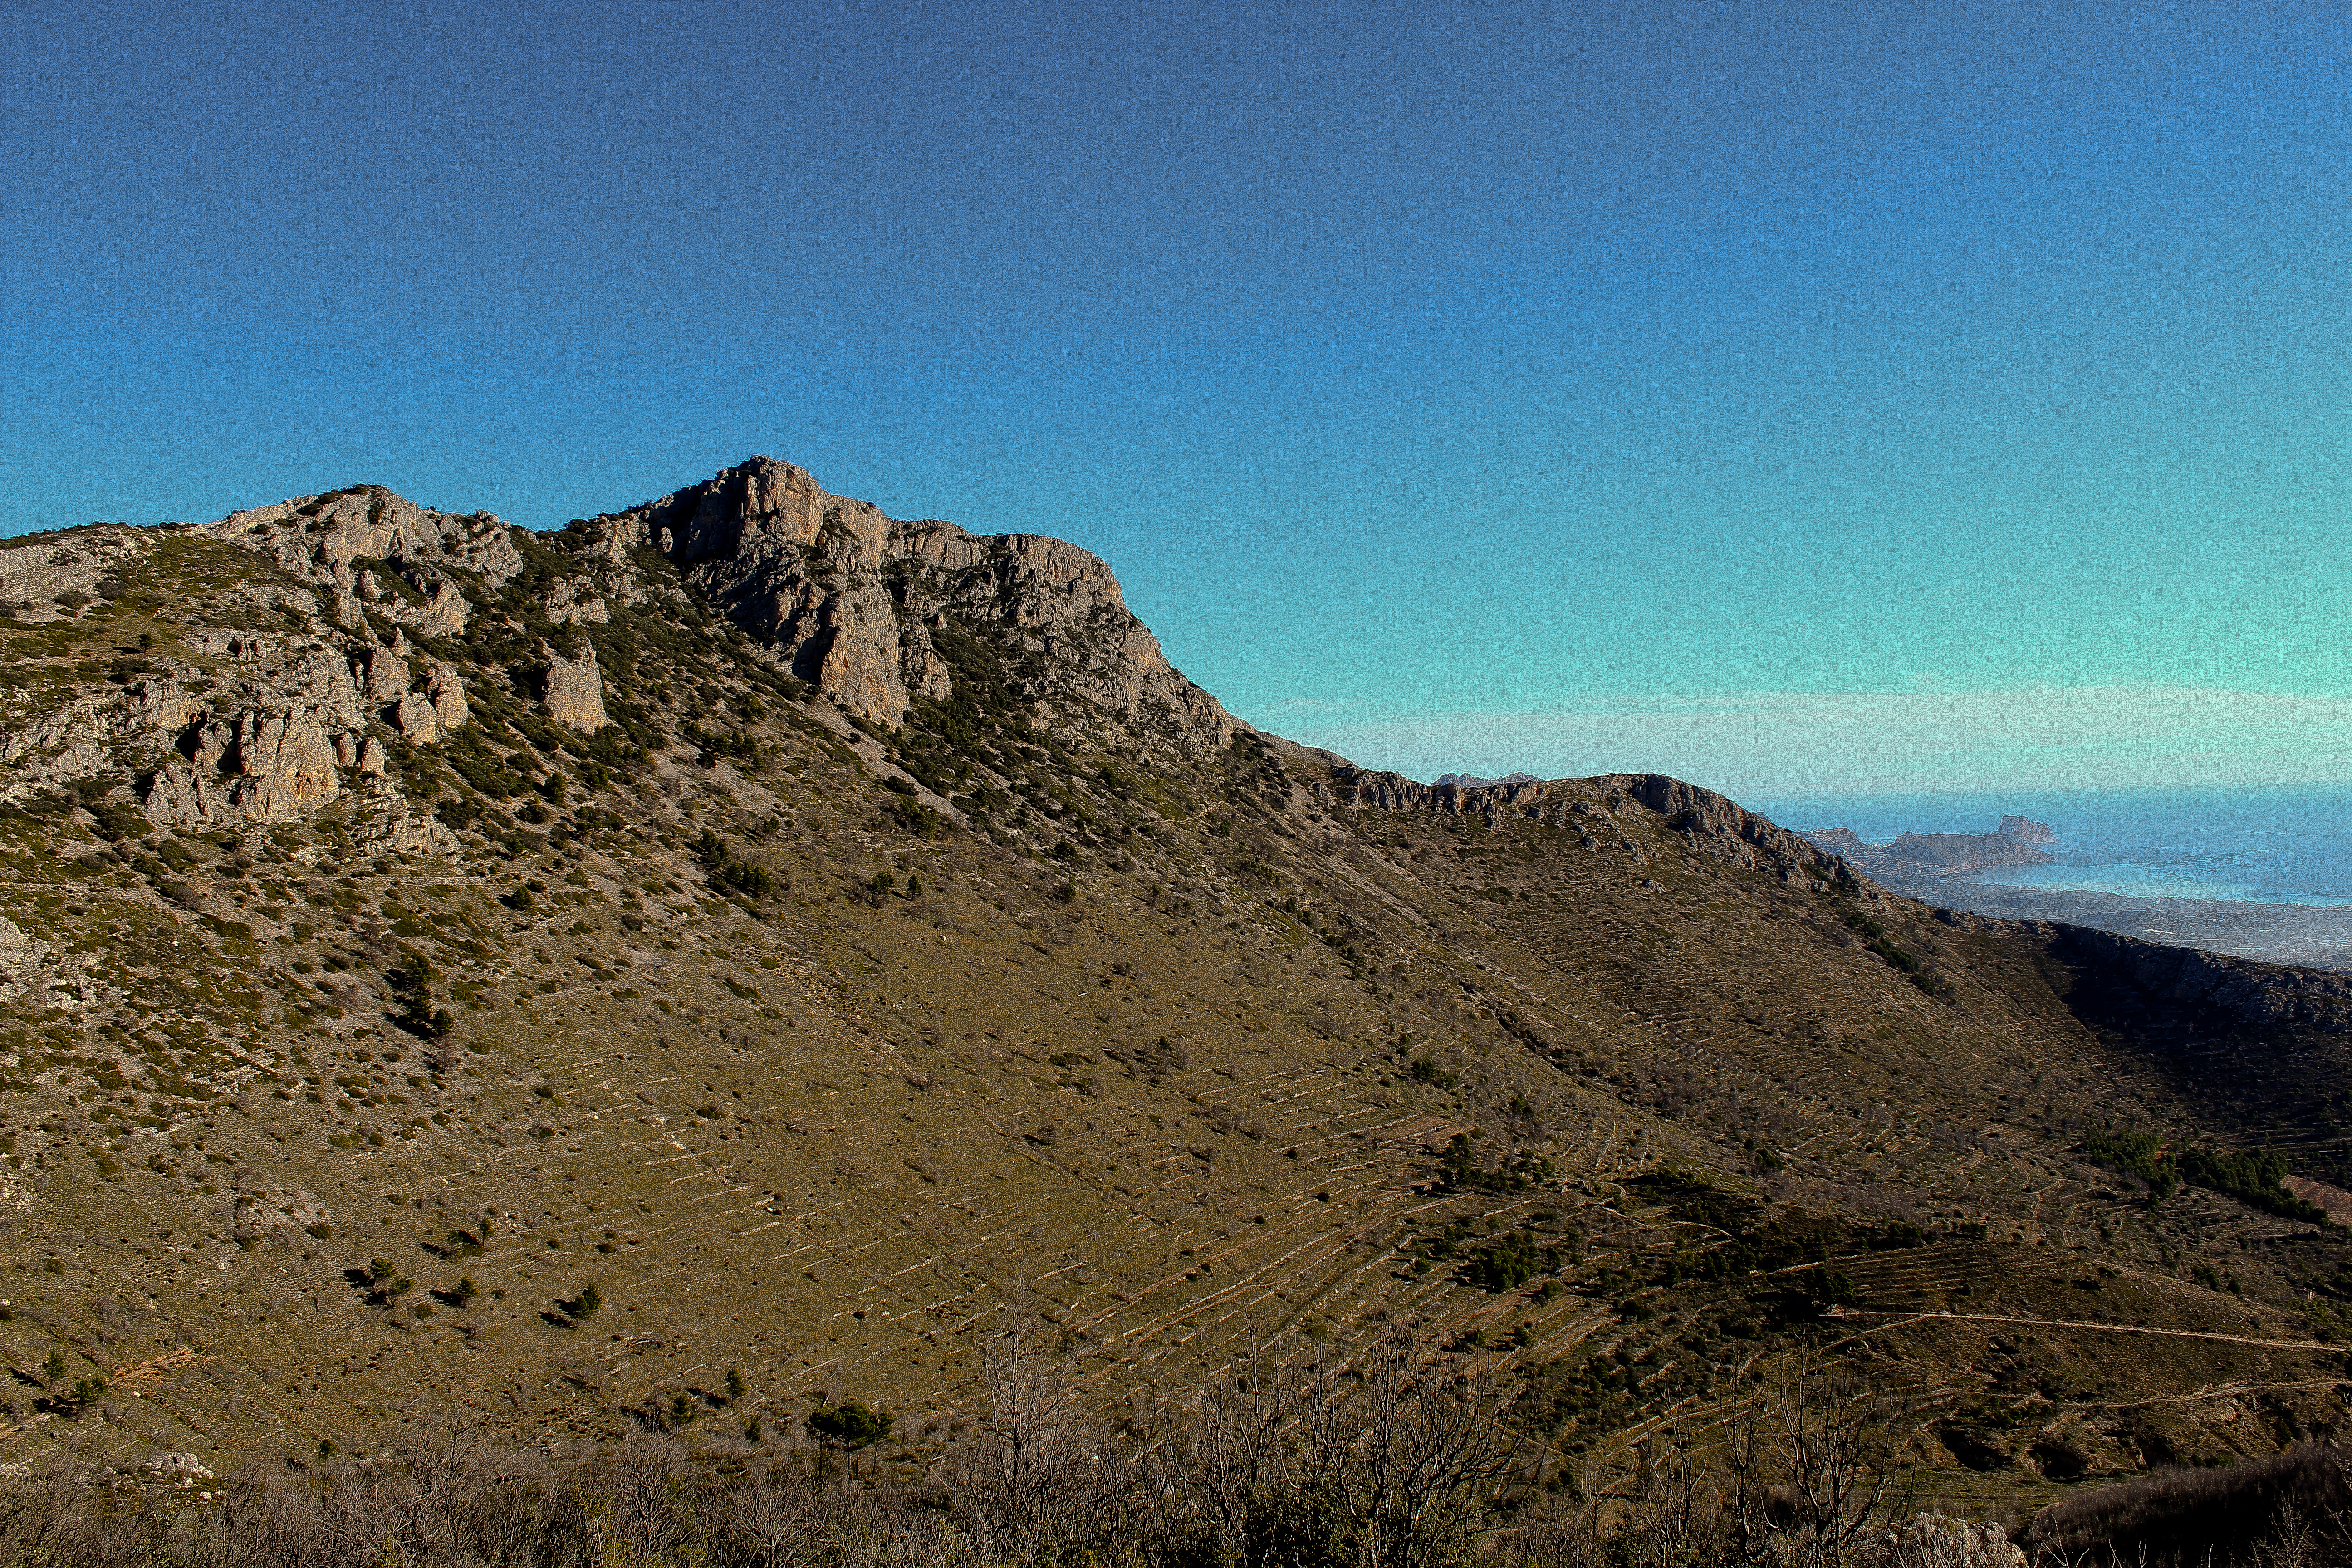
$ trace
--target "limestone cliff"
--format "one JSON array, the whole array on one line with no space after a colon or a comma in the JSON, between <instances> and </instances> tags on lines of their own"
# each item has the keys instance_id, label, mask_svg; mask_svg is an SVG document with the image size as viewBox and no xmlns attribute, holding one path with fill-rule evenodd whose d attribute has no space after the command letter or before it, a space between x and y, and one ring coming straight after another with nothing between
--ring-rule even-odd
<instances>
[{"instance_id":1,"label":"limestone cliff","mask_svg":"<svg viewBox=\"0 0 2352 1568\"><path fill-rule=\"evenodd\" d=\"M1127 609L1117 578L1097 556L1066 542L1032 534L975 536L948 521L892 521L872 504L829 494L800 468L757 457L709 480L629 510L575 526L606 561L648 547L679 569L689 585L753 636L772 644L793 672L861 721L898 726L916 700L948 701L958 689L956 645L977 636L1008 680L1049 731L1109 734L1150 754L1197 755L1229 744L1234 723L1212 697L1171 668L1151 632Z\"/></svg>"}]
</instances>

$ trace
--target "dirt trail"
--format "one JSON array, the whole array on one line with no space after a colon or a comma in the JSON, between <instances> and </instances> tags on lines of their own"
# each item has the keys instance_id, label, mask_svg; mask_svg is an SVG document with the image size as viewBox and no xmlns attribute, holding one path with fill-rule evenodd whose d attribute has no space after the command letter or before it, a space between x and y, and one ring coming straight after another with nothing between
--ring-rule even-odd
<instances>
[{"instance_id":1,"label":"dirt trail","mask_svg":"<svg viewBox=\"0 0 2352 1568\"><path fill-rule=\"evenodd\" d=\"M2341 1353L2347 1346L2318 1342L2271 1340L2207 1331L2132 1325L1985 1314L1965 1314L1948 1311L1904 1313L1832 1307L1826 1315L1841 1320L1858 1318L1885 1318L1892 1321L1875 1326L1881 1328L1906 1326L1912 1323L1944 1321L1985 1322L2050 1328L2062 1328L2213 1341L2270 1349L2315 1351Z\"/></svg>"}]
</instances>

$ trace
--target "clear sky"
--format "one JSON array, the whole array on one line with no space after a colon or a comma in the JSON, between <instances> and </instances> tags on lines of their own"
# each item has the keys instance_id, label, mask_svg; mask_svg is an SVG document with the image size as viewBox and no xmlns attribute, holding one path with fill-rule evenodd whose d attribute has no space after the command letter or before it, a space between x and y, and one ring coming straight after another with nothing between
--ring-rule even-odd
<instances>
[{"instance_id":1,"label":"clear sky","mask_svg":"<svg viewBox=\"0 0 2352 1568\"><path fill-rule=\"evenodd\" d=\"M2352 779L2352 8L2339 4L1965 4L1130 5L47 5L5 0L0 25L0 533L102 520L193 519L355 481L541 527L644 500L764 451L897 515L1068 536L1106 555L1177 663L1251 721L1406 773L1659 769L1750 795Z\"/></svg>"}]
</instances>

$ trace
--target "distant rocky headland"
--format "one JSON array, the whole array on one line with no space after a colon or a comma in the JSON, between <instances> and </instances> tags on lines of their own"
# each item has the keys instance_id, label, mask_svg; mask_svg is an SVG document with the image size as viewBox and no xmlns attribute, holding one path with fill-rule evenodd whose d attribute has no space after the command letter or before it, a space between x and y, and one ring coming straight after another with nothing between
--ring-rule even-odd
<instances>
[{"instance_id":1,"label":"distant rocky headland","mask_svg":"<svg viewBox=\"0 0 2352 1568\"><path fill-rule=\"evenodd\" d=\"M1869 845L1851 830L1843 827L1809 831L1804 837L1881 880L1921 871L1957 875L1978 869L2049 863L2056 858L2034 847L2056 841L2052 827L2021 816L2004 816L1998 829L1990 834L1924 834L1906 831L1885 846Z\"/></svg>"},{"instance_id":2,"label":"distant rocky headland","mask_svg":"<svg viewBox=\"0 0 2352 1568\"><path fill-rule=\"evenodd\" d=\"M2056 835L2050 826L2019 815L2005 815L1996 831L1997 835L2024 845L2041 845L2056 841Z\"/></svg>"},{"instance_id":3,"label":"distant rocky headland","mask_svg":"<svg viewBox=\"0 0 2352 1568\"><path fill-rule=\"evenodd\" d=\"M2032 888L1967 880L1971 871L2053 862L2056 858L2035 847L2058 841L2052 826L2021 815L2009 815L1994 833L1981 835L1904 833L1886 845L1872 845L1846 827L1805 831L1799 836L1832 853L1892 890L1943 908L1995 918L2073 923L2167 945L2186 946L2269 962L2352 971L2352 909L2170 898L2156 899L2081 889Z\"/></svg>"}]
</instances>

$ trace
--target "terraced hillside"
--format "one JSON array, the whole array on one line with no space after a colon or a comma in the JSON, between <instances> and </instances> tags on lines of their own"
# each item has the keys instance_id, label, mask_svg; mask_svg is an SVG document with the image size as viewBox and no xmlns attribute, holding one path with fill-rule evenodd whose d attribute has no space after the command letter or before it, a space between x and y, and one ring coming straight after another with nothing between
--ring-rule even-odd
<instances>
[{"instance_id":1,"label":"terraced hillside","mask_svg":"<svg viewBox=\"0 0 2352 1568\"><path fill-rule=\"evenodd\" d=\"M1722 798L1653 775L1433 790L1251 731L1169 667L1100 562L1059 542L892 521L764 458L663 500L542 537L358 488L187 529L82 529L1 549L0 1069L5 1081L6 1463L49 1453L310 1456L461 1415L527 1442L685 1423L714 1443L787 1440L814 1402L854 1395L889 1405L910 1458L950 1440L976 1408L978 1349L1006 1311L1042 1311L1107 1410L1180 1400L1258 1344L1344 1348L1407 1321L1427 1347L1522 1381L1526 1427L1548 1473L1614 1452L1660 1417L1699 1421L1738 1368L1793 1345L1839 1342L1922 1394L1922 1450L1958 1492L2017 1497L2168 1460L2259 1451L2342 1421L2343 1239L2278 1178L2344 1186L2345 982L2080 932L1951 917L1888 894Z\"/></svg>"}]
</instances>

